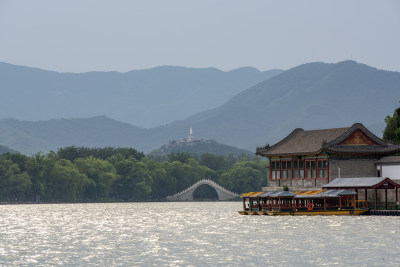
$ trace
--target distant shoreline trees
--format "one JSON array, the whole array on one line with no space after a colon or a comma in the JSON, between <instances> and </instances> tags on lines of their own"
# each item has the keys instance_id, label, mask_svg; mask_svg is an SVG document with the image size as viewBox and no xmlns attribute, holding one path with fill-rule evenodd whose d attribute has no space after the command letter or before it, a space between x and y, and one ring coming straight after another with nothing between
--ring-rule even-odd
<instances>
[{"instance_id":1,"label":"distant shoreline trees","mask_svg":"<svg viewBox=\"0 0 400 267\"><path fill-rule=\"evenodd\" d=\"M173 153L163 158L146 157L143 153L131 148L89 148L73 146L59 149L57 153L53 152L43 155L39 153L30 157L16 153L7 153L0 156L0 202L33 202L40 198L41 202L87 202L162 201L167 196L183 190L202 179L210 179L232 191L240 193L246 191L258 191L262 185L266 185L266 170L265 161L258 158L236 158L231 155L223 156L204 154L197 156L186 153ZM206 198L213 195L212 187L200 189L196 194L199 198Z\"/></svg>"}]
</instances>

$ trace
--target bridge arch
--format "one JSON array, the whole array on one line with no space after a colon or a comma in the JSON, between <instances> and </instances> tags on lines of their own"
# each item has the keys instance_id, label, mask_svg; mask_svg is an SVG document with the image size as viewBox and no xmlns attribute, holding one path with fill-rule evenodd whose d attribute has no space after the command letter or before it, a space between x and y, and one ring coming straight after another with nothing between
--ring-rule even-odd
<instances>
[{"instance_id":1,"label":"bridge arch","mask_svg":"<svg viewBox=\"0 0 400 267\"><path fill-rule=\"evenodd\" d=\"M210 186L216 190L218 197L219 200L230 200L235 198L240 197L240 195L230 191L219 185L213 181L208 179L204 179L197 182L188 188L180 192L170 196L167 196L166 199L168 201L188 201L193 200L194 193L198 187L205 184Z\"/></svg>"}]
</instances>

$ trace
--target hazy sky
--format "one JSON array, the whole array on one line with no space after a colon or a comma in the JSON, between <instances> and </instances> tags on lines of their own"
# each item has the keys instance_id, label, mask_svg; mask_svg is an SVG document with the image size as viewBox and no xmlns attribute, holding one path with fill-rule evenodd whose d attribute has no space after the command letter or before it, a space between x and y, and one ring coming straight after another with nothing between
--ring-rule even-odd
<instances>
[{"instance_id":1,"label":"hazy sky","mask_svg":"<svg viewBox=\"0 0 400 267\"><path fill-rule=\"evenodd\" d=\"M354 1L346 0L322 1L212 0L162 0L120 1L116 0L102 1L98 0L88 1L0 0L0 61L9 63L65 72L82 72L94 70L108 71L113 70L124 72L134 69L148 68L161 65L172 65L192 67L216 67L224 70L228 70L244 66L252 66L262 70L277 68L287 69L303 63L318 61L333 62L351 59L382 69L400 71L400 1Z\"/></svg>"}]
</instances>

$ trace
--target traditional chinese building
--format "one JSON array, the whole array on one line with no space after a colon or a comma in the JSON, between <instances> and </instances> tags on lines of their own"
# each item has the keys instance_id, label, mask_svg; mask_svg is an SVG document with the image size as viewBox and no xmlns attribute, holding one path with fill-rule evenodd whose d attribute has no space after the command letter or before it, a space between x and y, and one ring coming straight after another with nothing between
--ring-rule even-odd
<instances>
[{"instance_id":1,"label":"traditional chinese building","mask_svg":"<svg viewBox=\"0 0 400 267\"><path fill-rule=\"evenodd\" d=\"M268 158L269 162L268 181L267 191L269 189L285 186L298 190L314 188L320 188L327 184L336 178L341 177L351 178L354 177L379 177L381 174L376 164L382 158L400 152L400 145L392 145L385 142L376 136L360 123L356 123L350 127L318 130L311 130L295 129L285 138L273 146L268 146L257 148L256 154Z\"/></svg>"}]
</instances>

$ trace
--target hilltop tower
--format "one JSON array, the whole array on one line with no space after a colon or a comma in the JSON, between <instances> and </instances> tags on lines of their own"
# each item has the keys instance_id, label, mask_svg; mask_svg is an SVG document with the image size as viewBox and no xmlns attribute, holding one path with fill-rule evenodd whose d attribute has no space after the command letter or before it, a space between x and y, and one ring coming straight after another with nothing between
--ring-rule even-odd
<instances>
[{"instance_id":1,"label":"hilltop tower","mask_svg":"<svg viewBox=\"0 0 400 267\"><path fill-rule=\"evenodd\" d=\"M192 127L190 127L189 136L188 137L188 141L191 142L194 138L193 139L193 134Z\"/></svg>"}]
</instances>

